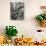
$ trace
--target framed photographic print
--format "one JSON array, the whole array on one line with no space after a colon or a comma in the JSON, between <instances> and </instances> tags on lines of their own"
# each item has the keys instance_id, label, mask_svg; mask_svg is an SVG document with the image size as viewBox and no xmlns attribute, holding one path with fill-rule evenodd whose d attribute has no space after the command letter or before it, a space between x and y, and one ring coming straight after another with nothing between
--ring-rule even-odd
<instances>
[{"instance_id":1,"label":"framed photographic print","mask_svg":"<svg viewBox=\"0 0 46 46\"><path fill-rule=\"evenodd\" d=\"M10 2L10 16L11 20L24 20L24 2Z\"/></svg>"}]
</instances>

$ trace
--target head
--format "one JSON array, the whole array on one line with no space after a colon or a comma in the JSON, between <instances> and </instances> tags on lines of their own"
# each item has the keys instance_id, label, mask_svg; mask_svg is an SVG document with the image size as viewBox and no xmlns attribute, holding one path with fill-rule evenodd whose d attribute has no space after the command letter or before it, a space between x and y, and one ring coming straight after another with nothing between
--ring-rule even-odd
<instances>
[{"instance_id":1,"label":"head","mask_svg":"<svg viewBox=\"0 0 46 46\"><path fill-rule=\"evenodd\" d=\"M46 6L41 6L40 8L45 15L46 13Z\"/></svg>"}]
</instances>

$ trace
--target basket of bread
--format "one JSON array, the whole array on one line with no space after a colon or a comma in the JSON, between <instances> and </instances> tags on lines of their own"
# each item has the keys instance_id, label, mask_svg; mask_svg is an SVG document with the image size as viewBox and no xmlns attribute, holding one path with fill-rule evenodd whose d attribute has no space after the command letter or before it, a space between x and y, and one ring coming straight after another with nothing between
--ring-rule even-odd
<instances>
[{"instance_id":1,"label":"basket of bread","mask_svg":"<svg viewBox=\"0 0 46 46\"><path fill-rule=\"evenodd\" d=\"M19 44L17 43L21 44L26 43L31 43L32 42L32 38L17 38L14 40L15 44Z\"/></svg>"}]
</instances>

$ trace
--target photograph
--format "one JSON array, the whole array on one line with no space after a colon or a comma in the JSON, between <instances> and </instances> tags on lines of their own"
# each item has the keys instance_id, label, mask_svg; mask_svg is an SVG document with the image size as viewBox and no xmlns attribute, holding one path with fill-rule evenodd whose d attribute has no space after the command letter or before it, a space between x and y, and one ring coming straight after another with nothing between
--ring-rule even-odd
<instances>
[{"instance_id":1,"label":"photograph","mask_svg":"<svg viewBox=\"0 0 46 46\"><path fill-rule=\"evenodd\" d=\"M24 2L10 2L10 16L11 20L24 20Z\"/></svg>"}]
</instances>

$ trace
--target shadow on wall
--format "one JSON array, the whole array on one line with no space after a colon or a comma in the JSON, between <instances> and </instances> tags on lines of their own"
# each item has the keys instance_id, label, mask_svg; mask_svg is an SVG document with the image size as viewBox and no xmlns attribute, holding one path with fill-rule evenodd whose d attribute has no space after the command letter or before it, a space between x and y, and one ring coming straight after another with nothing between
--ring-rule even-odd
<instances>
[{"instance_id":1,"label":"shadow on wall","mask_svg":"<svg viewBox=\"0 0 46 46\"><path fill-rule=\"evenodd\" d=\"M40 26L39 21L36 20L35 16L34 16L32 17L31 17L30 21L31 25L36 26L34 27L39 27Z\"/></svg>"}]
</instances>

